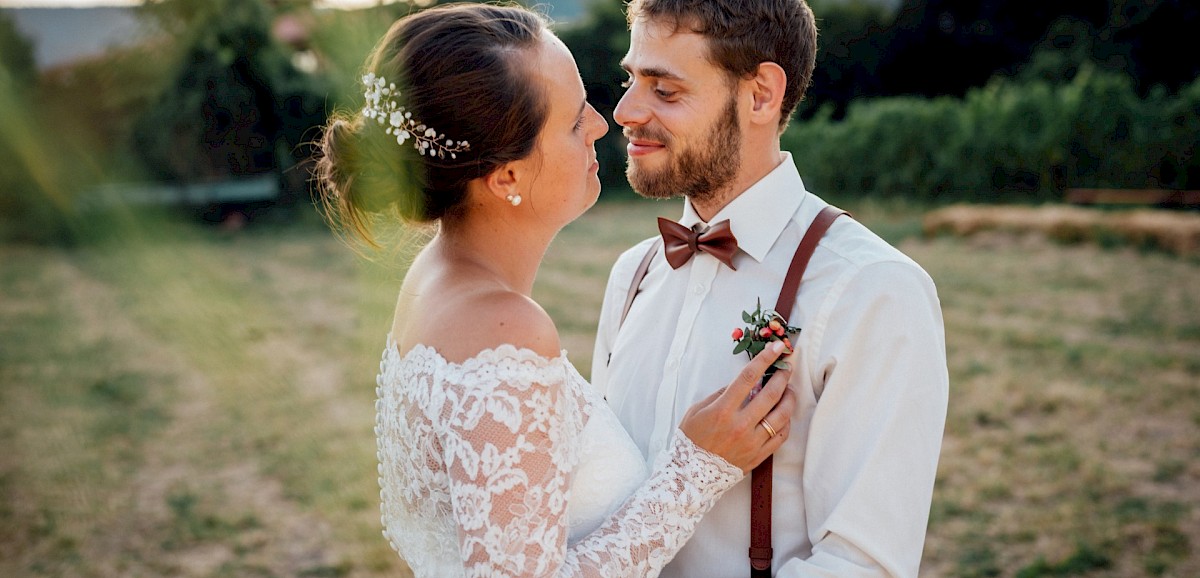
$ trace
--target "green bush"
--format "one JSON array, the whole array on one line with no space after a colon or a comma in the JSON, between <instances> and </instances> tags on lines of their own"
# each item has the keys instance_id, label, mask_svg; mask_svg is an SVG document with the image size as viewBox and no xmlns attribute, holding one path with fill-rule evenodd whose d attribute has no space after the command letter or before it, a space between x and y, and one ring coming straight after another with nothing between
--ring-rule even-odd
<instances>
[{"instance_id":1,"label":"green bush","mask_svg":"<svg viewBox=\"0 0 1200 578\"><path fill-rule=\"evenodd\" d=\"M783 136L784 149L792 151L809 188L827 195L863 195L884 198L902 196L937 202L964 201L982 202L1058 200L1066 188L1200 188L1200 174L1195 157L1200 131L1200 79L1171 97L1160 91L1140 100L1128 77L1086 69L1064 86L1041 81L997 80L958 99L897 97L854 102L842 121L835 121L827 110L806 121L796 121Z\"/></svg>"},{"instance_id":2,"label":"green bush","mask_svg":"<svg viewBox=\"0 0 1200 578\"><path fill-rule=\"evenodd\" d=\"M192 182L286 170L307 156L303 150L308 130L325 122L324 95L328 91L321 79L297 69L290 59L290 51L273 38L270 31L276 12L265 0L193 0L186 2L147 4L144 11L164 30L180 30L168 74L173 77L137 121L134 131L135 147L151 173L163 180Z\"/></svg>"}]
</instances>

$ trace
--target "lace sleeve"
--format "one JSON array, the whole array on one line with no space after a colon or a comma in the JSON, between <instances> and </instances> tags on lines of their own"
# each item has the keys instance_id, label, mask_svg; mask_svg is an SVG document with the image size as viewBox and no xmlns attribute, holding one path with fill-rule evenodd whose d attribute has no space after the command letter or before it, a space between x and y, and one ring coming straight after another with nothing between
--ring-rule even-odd
<instances>
[{"instance_id":1,"label":"lace sleeve","mask_svg":"<svg viewBox=\"0 0 1200 578\"><path fill-rule=\"evenodd\" d=\"M679 431L649 479L599 528L569 548L567 511L573 469L578 460L581 431L585 420L583 395L571 380L563 364L541 363L528 359L478 367L482 372L461 376L471 387L448 387L440 436L465 576L654 576L678 552L700 519L722 493L742 478L742 471L698 447Z\"/></svg>"},{"instance_id":2,"label":"lace sleeve","mask_svg":"<svg viewBox=\"0 0 1200 578\"><path fill-rule=\"evenodd\" d=\"M719 457L697 446L680 431L676 430L668 451L663 454L650 477L604 525L572 547L566 554L562 576L656 576L693 534L696 525L721 495L744 477L743 472Z\"/></svg>"}]
</instances>

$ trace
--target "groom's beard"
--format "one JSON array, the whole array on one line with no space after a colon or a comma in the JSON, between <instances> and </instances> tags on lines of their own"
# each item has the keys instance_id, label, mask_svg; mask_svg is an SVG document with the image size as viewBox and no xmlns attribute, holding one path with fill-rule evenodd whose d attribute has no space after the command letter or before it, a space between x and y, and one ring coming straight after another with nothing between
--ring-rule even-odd
<instances>
[{"instance_id":1,"label":"groom's beard","mask_svg":"<svg viewBox=\"0 0 1200 578\"><path fill-rule=\"evenodd\" d=\"M632 158L628 159L627 178L634 190L643 197L665 199L686 196L695 201L705 202L714 198L734 179L740 168L740 135L738 114L735 98L731 95L724 112L716 120L705 138L698 141L697 146L677 151L671 147L670 137L664 132L644 126L624 131L627 138L643 138L662 143L675 157L669 158L666 165L655 171L639 168Z\"/></svg>"}]
</instances>

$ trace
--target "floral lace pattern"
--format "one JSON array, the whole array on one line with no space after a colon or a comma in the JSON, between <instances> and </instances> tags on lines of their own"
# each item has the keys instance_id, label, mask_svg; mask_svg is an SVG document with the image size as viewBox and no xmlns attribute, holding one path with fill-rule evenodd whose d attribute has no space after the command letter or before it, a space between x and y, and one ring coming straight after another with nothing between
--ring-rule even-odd
<instances>
[{"instance_id":1,"label":"floral lace pattern","mask_svg":"<svg viewBox=\"0 0 1200 578\"><path fill-rule=\"evenodd\" d=\"M418 576L655 576L691 535L697 522L722 493L743 478L741 470L697 446L679 431L649 477L602 524L577 540L569 539L573 494L613 490L576 482L574 473L591 452L582 446L588 420L609 408L567 360L565 352L553 359L507 345L484 351L459 365L445 361L434 349L419 344L402 357L389 337L377 380L376 425L384 536Z\"/></svg>"}]
</instances>

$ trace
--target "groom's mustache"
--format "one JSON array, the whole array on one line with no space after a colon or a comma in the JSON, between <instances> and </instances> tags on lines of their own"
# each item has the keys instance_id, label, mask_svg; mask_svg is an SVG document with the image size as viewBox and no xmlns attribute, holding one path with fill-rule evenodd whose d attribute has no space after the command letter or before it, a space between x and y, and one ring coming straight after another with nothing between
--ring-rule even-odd
<instances>
[{"instance_id":1,"label":"groom's mustache","mask_svg":"<svg viewBox=\"0 0 1200 578\"><path fill-rule=\"evenodd\" d=\"M665 146L670 144L670 136L666 133L660 130L643 126L636 128L624 128L622 132L626 140L643 140L652 141Z\"/></svg>"}]
</instances>

